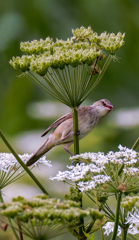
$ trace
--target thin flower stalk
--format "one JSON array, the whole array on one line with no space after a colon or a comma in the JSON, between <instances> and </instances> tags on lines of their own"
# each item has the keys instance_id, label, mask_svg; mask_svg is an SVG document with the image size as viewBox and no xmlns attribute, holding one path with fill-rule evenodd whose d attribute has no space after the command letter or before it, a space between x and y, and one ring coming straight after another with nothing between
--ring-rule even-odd
<instances>
[{"instance_id":1,"label":"thin flower stalk","mask_svg":"<svg viewBox=\"0 0 139 240\"><path fill-rule=\"evenodd\" d=\"M111 240L115 240L117 235L118 228L119 218L120 207L121 199L121 194L120 192L117 196L117 200L116 213L115 219L114 228L113 234Z\"/></svg>"}]
</instances>

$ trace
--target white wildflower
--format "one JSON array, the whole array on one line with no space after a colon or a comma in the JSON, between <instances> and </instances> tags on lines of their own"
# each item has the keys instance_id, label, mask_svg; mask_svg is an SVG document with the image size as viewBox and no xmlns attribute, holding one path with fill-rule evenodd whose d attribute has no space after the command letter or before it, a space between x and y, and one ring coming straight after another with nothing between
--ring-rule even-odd
<instances>
[{"instance_id":1,"label":"white wildflower","mask_svg":"<svg viewBox=\"0 0 139 240\"><path fill-rule=\"evenodd\" d=\"M87 152L83 153L76 155L70 157L70 160L85 159L86 160L91 159L91 157L90 152Z\"/></svg>"},{"instance_id":2,"label":"white wildflower","mask_svg":"<svg viewBox=\"0 0 139 240\"><path fill-rule=\"evenodd\" d=\"M0 170L3 171L7 172L10 169L16 167L14 168L19 168L20 166L20 165L17 160L12 153L0 153ZM33 164L34 166L39 163L42 163L48 166L49 167L53 166L50 163L50 161L45 160L45 157L40 158L37 162L38 163ZM32 156L32 154L28 155L30 154L22 154L24 155L19 155L19 156L24 163L26 163L28 159Z\"/></svg>"},{"instance_id":3,"label":"white wildflower","mask_svg":"<svg viewBox=\"0 0 139 240\"><path fill-rule=\"evenodd\" d=\"M110 233L113 232L114 228L114 222L107 222L103 227L105 230L104 235L105 233L108 237ZM118 226L118 231L117 236L121 235L121 228L122 227Z\"/></svg>"},{"instance_id":4,"label":"white wildflower","mask_svg":"<svg viewBox=\"0 0 139 240\"><path fill-rule=\"evenodd\" d=\"M58 174L54 177L50 177L49 179L51 180L64 181L66 180L68 175L69 175L69 171L65 171L65 172L58 171Z\"/></svg>"},{"instance_id":5,"label":"white wildflower","mask_svg":"<svg viewBox=\"0 0 139 240\"><path fill-rule=\"evenodd\" d=\"M95 184L96 185L94 181L89 181L85 182L81 181L80 183L79 181L77 185L79 186L79 189L81 192L88 191L95 188Z\"/></svg>"},{"instance_id":6,"label":"white wildflower","mask_svg":"<svg viewBox=\"0 0 139 240\"><path fill-rule=\"evenodd\" d=\"M134 167L130 167L127 169L124 168L123 170L124 172L125 173L129 175L133 175L138 173L139 171L139 169Z\"/></svg>"},{"instance_id":7,"label":"white wildflower","mask_svg":"<svg viewBox=\"0 0 139 240\"><path fill-rule=\"evenodd\" d=\"M139 229L138 231L139 227L139 210L135 207L133 211L132 212L128 212L128 214L126 218L126 223L127 223L131 224L129 225L128 234L133 234L131 235L139 234Z\"/></svg>"},{"instance_id":8,"label":"white wildflower","mask_svg":"<svg viewBox=\"0 0 139 240\"><path fill-rule=\"evenodd\" d=\"M104 165L103 165L99 167L94 164L89 164L88 166L88 170L91 172L98 173L102 172L105 167Z\"/></svg>"},{"instance_id":9,"label":"white wildflower","mask_svg":"<svg viewBox=\"0 0 139 240\"><path fill-rule=\"evenodd\" d=\"M62 181L68 180L76 182L77 181L82 180L88 171L89 170L88 165L85 165L85 163L80 163L82 164L76 164L76 166L66 166L72 171L65 171L63 172L59 171L57 175L55 176L57 177L52 177L49 179L53 180Z\"/></svg>"},{"instance_id":10,"label":"white wildflower","mask_svg":"<svg viewBox=\"0 0 139 240\"><path fill-rule=\"evenodd\" d=\"M96 184L99 184L104 183L111 180L111 177L109 176L101 175L97 175L93 177L92 178Z\"/></svg>"}]
</instances>

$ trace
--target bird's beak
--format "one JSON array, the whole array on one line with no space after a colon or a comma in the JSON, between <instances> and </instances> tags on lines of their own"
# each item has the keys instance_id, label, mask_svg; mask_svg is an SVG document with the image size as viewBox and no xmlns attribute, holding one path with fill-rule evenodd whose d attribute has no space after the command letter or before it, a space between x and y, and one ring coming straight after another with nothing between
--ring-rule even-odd
<instances>
[{"instance_id":1,"label":"bird's beak","mask_svg":"<svg viewBox=\"0 0 139 240\"><path fill-rule=\"evenodd\" d=\"M105 107L108 111L112 111L110 110L114 107L113 106L111 103L110 105L106 105Z\"/></svg>"}]
</instances>

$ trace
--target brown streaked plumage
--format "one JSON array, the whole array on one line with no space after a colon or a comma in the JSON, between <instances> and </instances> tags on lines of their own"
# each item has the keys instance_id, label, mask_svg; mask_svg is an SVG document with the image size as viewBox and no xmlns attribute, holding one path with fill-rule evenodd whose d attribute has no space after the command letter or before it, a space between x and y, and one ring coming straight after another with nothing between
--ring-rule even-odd
<instances>
[{"instance_id":1,"label":"brown streaked plumage","mask_svg":"<svg viewBox=\"0 0 139 240\"><path fill-rule=\"evenodd\" d=\"M48 137L45 142L32 156L27 162L26 165L29 166L31 165L52 148L57 145L64 144L64 149L69 153L70 153L68 149L74 141L73 126L73 121L72 114L73 113L69 112L55 121L55 122L50 125L42 135L42 137L46 135L50 130L54 128L54 130ZM100 120L110 112L113 107L110 101L106 99L101 99L92 105L81 107L78 110L79 134L80 132L79 139L81 139L84 137L98 124Z\"/></svg>"}]
</instances>

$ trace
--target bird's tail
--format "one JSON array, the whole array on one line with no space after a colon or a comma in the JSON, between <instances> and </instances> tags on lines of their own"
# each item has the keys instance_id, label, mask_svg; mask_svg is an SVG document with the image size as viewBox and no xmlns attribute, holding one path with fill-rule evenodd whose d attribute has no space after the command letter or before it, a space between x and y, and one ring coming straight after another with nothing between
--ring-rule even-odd
<instances>
[{"instance_id":1,"label":"bird's tail","mask_svg":"<svg viewBox=\"0 0 139 240\"><path fill-rule=\"evenodd\" d=\"M52 145L52 142L49 141L49 137L42 146L32 155L26 163L26 166L30 166L34 163L47 152L55 145Z\"/></svg>"}]
</instances>

